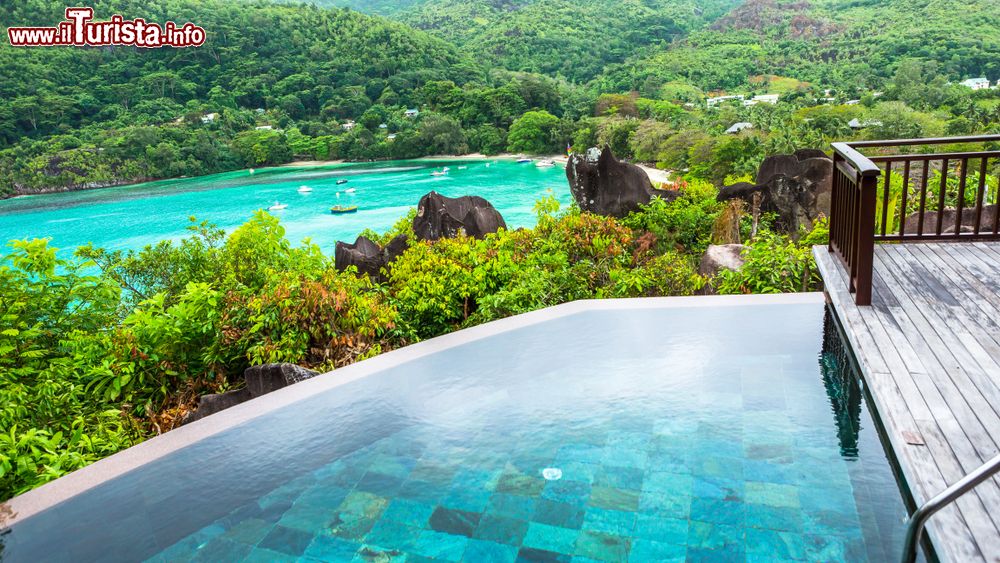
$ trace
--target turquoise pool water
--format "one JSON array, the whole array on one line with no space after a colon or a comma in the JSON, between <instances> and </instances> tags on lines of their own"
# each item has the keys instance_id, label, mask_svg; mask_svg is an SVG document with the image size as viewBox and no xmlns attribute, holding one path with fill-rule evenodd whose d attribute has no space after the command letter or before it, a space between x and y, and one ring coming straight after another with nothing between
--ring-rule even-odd
<instances>
[{"instance_id":1,"label":"turquoise pool water","mask_svg":"<svg viewBox=\"0 0 1000 563\"><path fill-rule=\"evenodd\" d=\"M57 248L73 248L90 242L109 249L137 249L164 239L175 239L185 236L191 215L229 230L247 221L255 210L265 209L278 201L289 206L285 210L272 212L280 218L288 239L296 243L307 237L331 254L336 240L353 240L365 227L384 232L418 203L420 197L433 189L447 196L479 195L489 200L503 215L509 227L534 226L533 204L550 189L566 205L571 199L562 167L543 168L506 161L425 161L421 160L257 170L251 175L247 170L196 178L164 181L123 187L25 197L0 201L0 244L13 239L50 237ZM335 204L360 206L356 214L332 215L328 209ZM431 172L445 166L451 168L447 176L431 177ZM297 191L303 185L313 188L311 193L302 194ZM341 178L349 182L337 185Z\"/></svg>"},{"instance_id":2,"label":"turquoise pool water","mask_svg":"<svg viewBox=\"0 0 1000 563\"><path fill-rule=\"evenodd\" d=\"M815 303L759 306L636 308L587 311L502 333L423 356L323 392L196 443L95 488L15 526L5 538L9 561L77 560L224 561L550 561L888 561L899 557L903 504L878 436L841 350L818 298Z\"/></svg>"}]
</instances>

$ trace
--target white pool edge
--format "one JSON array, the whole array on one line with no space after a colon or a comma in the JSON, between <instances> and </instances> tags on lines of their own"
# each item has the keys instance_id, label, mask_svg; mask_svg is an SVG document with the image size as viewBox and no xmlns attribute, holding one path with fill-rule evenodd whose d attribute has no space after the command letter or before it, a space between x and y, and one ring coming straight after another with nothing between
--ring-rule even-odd
<instances>
[{"instance_id":1,"label":"white pool edge","mask_svg":"<svg viewBox=\"0 0 1000 563\"><path fill-rule=\"evenodd\" d=\"M362 378L432 354L505 332L589 311L724 307L811 304L825 304L824 294L816 292L785 294L634 298L574 301L460 330L401 348L323 374L224 410L146 441L110 456L0 504L0 529L9 527L88 490L196 442L237 426L254 418Z\"/></svg>"}]
</instances>

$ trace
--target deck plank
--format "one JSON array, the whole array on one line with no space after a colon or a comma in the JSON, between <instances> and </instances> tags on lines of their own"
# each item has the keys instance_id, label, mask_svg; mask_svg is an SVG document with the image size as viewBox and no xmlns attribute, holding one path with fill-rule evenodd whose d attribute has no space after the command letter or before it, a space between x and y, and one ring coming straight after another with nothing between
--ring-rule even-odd
<instances>
[{"instance_id":1,"label":"deck plank","mask_svg":"<svg viewBox=\"0 0 1000 563\"><path fill-rule=\"evenodd\" d=\"M920 504L1000 451L1000 243L988 242L877 245L874 260L872 306L857 308L848 289L845 267L824 247L815 247L814 253L832 305L855 354L901 471L916 502ZM933 517L927 528L937 554L942 561L1000 561L1000 479L993 478ZM909 443L917 435L924 444Z\"/></svg>"}]
</instances>

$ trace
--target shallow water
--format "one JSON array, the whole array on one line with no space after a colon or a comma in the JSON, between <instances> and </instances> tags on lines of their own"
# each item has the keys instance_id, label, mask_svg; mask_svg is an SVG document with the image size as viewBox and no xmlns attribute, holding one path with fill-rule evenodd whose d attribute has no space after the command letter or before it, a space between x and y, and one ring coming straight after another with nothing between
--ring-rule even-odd
<instances>
[{"instance_id":1,"label":"shallow water","mask_svg":"<svg viewBox=\"0 0 1000 563\"><path fill-rule=\"evenodd\" d=\"M297 243L308 237L330 254L337 240L352 241L365 227L384 232L416 205L422 195L433 190L448 196L478 195L487 199L500 211L510 228L534 226L533 204L550 189L564 205L572 201L562 167L543 168L506 161L427 161L421 160L256 170L252 175L246 170L196 178L162 181L123 187L23 197L0 202L0 243L23 238L51 238L54 247L69 249L88 243L111 249L137 249L164 239L175 239L185 236L192 216L229 230L247 221L255 210L265 209L278 201L289 206L286 210L272 212L281 219L288 239ZM332 215L328 208L335 205L359 205L357 213ZM434 177L430 173L446 165L451 169L446 176ZM301 194L296 191L303 185L313 188L311 193ZM336 185L338 179L348 179L346 184Z\"/></svg>"},{"instance_id":2,"label":"shallow water","mask_svg":"<svg viewBox=\"0 0 1000 563\"><path fill-rule=\"evenodd\" d=\"M92 560L114 552L118 558L160 561L783 561L891 561L899 556L904 506L871 418L825 320L822 303L787 305L608 310L581 313L504 333L425 356L323 392L196 443L87 492L14 527L6 540L10 561Z\"/></svg>"}]
</instances>

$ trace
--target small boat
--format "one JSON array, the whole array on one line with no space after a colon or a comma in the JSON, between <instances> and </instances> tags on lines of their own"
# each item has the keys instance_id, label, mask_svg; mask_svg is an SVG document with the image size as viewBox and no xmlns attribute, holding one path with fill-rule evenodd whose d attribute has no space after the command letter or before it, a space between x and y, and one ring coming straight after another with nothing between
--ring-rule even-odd
<instances>
[{"instance_id":1,"label":"small boat","mask_svg":"<svg viewBox=\"0 0 1000 563\"><path fill-rule=\"evenodd\" d=\"M336 184L339 185L347 183L349 181L346 179L341 179L336 181Z\"/></svg>"},{"instance_id":2,"label":"small boat","mask_svg":"<svg viewBox=\"0 0 1000 563\"><path fill-rule=\"evenodd\" d=\"M532 159L528 158L522 158L515 161L518 163L528 163L532 162Z\"/></svg>"},{"instance_id":3,"label":"small boat","mask_svg":"<svg viewBox=\"0 0 1000 563\"><path fill-rule=\"evenodd\" d=\"M303 185L297 190L300 193L309 193L313 191L311 187Z\"/></svg>"},{"instance_id":4,"label":"small boat","mask_svg":"<svg viewBox=\"0 0 1000 563\"><path fill-rule=\"evenodd\" d=\"M344 193L355 193L356 189L354 188L351 188L344 190Z\"/></svg>"},{"instance_id":5,"label":"small boat","mask_svg":"<svg viewBox=\"0 0 1000 563\"><path fill-rule=\"evenodd\" d=\"M458 166L457 168L460 170L468 169L467 168L467 166Z\"/></svg>"},{"instance_id":6,"label":"small boat","mask_svg":"<svg viewBox=\"0 0 1000 563\"><path fill-rule=\"evenodd\" d=\"M546 159L538 161L535 165L540 168L545 167L553 167L555 164L553 160Z\"/></svg>"},{"instance_id":7,"label":"small boat","mask_svg":"<svg viewBox=\"0 0 1000 563\"><path fill-rule=\"evenodd\" d=\"M274 204L269 207L268 206L268 211L274 211L283 210L287 208L289 206L286 204L281 204L280 202L276 201Z\"/></svg>"},{"instance_id":8,"label":"small boat","mask_svg":"<svg viewBox=\"0 0 1000 563\"><path fill-rule=\"evenodd\" d=\"M446 167L446 169L439 171L434 171L430 174L433 176L442 176L447 175L448 172Z\"/></svg>"},{"instance_id":9,"label":"small boat","mask_svg":"<svg viewBox=\"0 0 1000 563\"><path fill-rule=\"evenodd\" d=\"M489 167L491 166L491 163L485 163L487 164L484 166Z\"/></svg>"},{"instance_id":10,"label":"small boat","mask_svg":"<svg viewBox=\"0 0 1000 563\"><path fill-rule=\"evenodd\" d=\"M337 205L330 208L331 214L341 214L352 213L358 211L358 206L347 206Z\"/></svg>"},{"instance_id":11,"label":"small boat","mask_svg":"<svg viewBox=\"0 0 1000 563\"><path fill-rule=\"evenodd\" d=\"M255 170L252 168L249 169L249 174L252 175L254 174Z\"/></svg>"}]
</instances>

